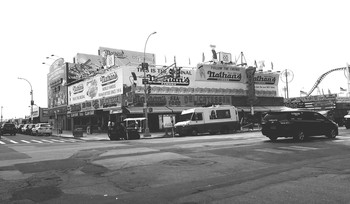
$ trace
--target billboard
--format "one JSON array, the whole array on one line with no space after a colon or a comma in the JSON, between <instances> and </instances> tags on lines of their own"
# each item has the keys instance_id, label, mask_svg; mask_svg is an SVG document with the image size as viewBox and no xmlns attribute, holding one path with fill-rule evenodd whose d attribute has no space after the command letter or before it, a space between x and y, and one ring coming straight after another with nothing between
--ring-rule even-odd
<instances>
[{"instance_id":1,"label":"billboard","mask_svg":"<svg viewBox=\"0 0 350 204\"><path fill-rule=\"evenodd\" d=\"M96 75L104 72L106 67L105 63L102 57L98 55L94 55L78 53L75 58L76 63L67 63L68 69L68 76L67 74L68 80L67 78L68 83L71 83L75 81L95 76Z\"/></svg>"},{"instance_id":2,"label":"billboard","mask_svg":"<svg viewBox=\"0 0 350 204\"><path fill-rule=\"evenodd\" d=\"M67 105L67 86L66 88L67 78L66 65L64 62L63 58L60 58L55 61L50 67L50 71L47 75L47 80L48 102L48 108L51 108L64 105Z\"/></svg>"},{"instance_id":3,"label":"billboard","mask_svg":"<svg viewBox=\"0 0 350 204\"><path fill-rule=\"evenodd\" d=\"M99 74L95 76L85 80L72 85L68 87L68 104L70 105L84 102L90 100L94 100L103 98L107 98L111 96L119 95L123 93L123 81L122 70L119 68L115 69L109 70L102 74Z\"/></svg>"},{"instance_id":4,"label":"billboard","mask_svg":"<svg viewBox=\"0 0 350 204\"><path fill-rule=\"evenodd\" d=\"M99 50L99 55L103 57L103 62L106 64L107 68L115 66L123 66L138 65L144 61L144 56L145 58L145 62L149 64L154 65L155 63L155 54L139 52L132 51L119 49L108 48L104 47L100 47Z\"/></svg>"}]
</instances>

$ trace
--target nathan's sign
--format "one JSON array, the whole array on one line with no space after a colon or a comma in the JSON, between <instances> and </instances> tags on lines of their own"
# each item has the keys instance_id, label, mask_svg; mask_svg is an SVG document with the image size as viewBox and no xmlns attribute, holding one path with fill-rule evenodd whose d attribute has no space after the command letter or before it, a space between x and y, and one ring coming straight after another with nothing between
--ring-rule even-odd
<instances>
[{"instance_id":1,"label":"nathan's sign","mask_svg":"<svg viewBox=\"0 0 350 204\"><path fill-rule=\"evenodd\" d=\"M148 84L155 85L159 85L176 86L188 86L190 83L190 79L187 77L176 78L172 77L167 78L163 79L158 79L156 76L152 75L147 75L148 79Z\"/></svg>"},{"instance_id":2,"label":"nathan's sign","mask_svg":"<svg viewBox=\"0 0 350 204\"><path fill-rule=\"evenodd\" d=\"M240 82L243 80L244 68L236 67L237 66L221 65L207 65L203 64L197 67L196 80L202 80L219 81Z\"/></svg>"},{"instance_id":3,"label":"nathan's sign","mask_svg":"<svg viewBox=\"0 0 350 204\"><path fill-rule=\"evenodd\" d=\"M278 82L278 75L271 75L255 73L254 80L255 84L266 84L275 85L276 82Z\"/></svg>"}]
</instances>

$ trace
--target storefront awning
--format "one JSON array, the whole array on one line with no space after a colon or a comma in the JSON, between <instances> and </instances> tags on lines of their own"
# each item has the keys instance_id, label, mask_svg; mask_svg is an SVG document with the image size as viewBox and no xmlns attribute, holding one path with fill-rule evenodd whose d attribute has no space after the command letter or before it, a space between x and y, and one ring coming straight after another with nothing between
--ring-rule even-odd
<instances>
[{"instance_id":1,"label":"storefront awning","mask_svg":"<svg viewBox=\"0 0 350 204\"><path fill-rule=\"evenodd\" d=\"M163 106L165 107L150 107L149 109L149 113L180 113L184 110L194 108L192 107L167 107ZM126 107L126 110L131 114L142 114L143 112L143 107Z\"/></svg>"},{"instance_id":2,"label":"storefront awning","mask_svg":"<svg viewBox=\"0 0 350 204\"><path fill-rule=\"evenodd\" d=\"M253 106L254 112L263 112L276 111L280 111L287 108L288 107L282 106ZM247 112L250 112L251 111L251 107L243 106L245 107L236 107L239 111L243 110Z\"/></svg>"}]
</instances>

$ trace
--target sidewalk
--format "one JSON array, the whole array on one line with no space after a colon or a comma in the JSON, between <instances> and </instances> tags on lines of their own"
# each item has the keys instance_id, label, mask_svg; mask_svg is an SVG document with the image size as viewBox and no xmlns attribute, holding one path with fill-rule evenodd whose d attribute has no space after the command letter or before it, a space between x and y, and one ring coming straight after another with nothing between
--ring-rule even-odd
<instances>
[{"instance_id":1,"label":"sidewalk","mask_svg":"<svg viewBox=\"0 0 350 204\"><path fill-rule=\"evenodd\" d=\"M53 136L61 137L66 138L72 138L84 140L107 141L105 140L109 141L110 140L107 134L108 133L96 133L88 134L85 132L83 132L83 136L81 137L74 137L72 131L68 131L64 130L61 134L59 134L55 131L53 131ZM144 133L140 133L140 139L146 139L163 138L167 138L172 137L171 133L166 134L165 132L153 132L152 131L151 136L147 137L144 136ZM250 129L246 128L241 129L238 133L249 132L257 132L262 130L258 127L254 127L254 129Z\"/></svg>"},{"instance_id":2,"label":"sidewalk","mask_svg":"<svg viewBox=\"0 0 350 204\"><path fill-rule=\"evenodd\" d=\"M83 132L83 136L81 137L74 137L73 135L73 131L69 131L63 130L61 134L60 134L55 131L53 132L53 136L67 138L72 138L84 140L94 140L99 141L106 140L110 140L107 134L108 133L96 133L88 134L85 132ZM140 135L140 139L149 139L167 137L171 137L165 135L165 132L159 132L155 133L151 133L151 136L149 137L145 137L142 132Z\"/></svg>"}]
</instances>

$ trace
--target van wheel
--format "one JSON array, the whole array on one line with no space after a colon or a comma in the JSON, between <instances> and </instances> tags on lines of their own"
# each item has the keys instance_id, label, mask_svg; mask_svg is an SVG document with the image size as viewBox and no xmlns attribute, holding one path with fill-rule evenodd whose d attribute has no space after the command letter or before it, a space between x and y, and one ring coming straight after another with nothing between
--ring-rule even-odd
<instances>
[{"instance_id":1,"label":"van wheel","mask_svg":"<svg viewBox=\"0 0 350 204\"><path fill-rule=\"evenodd\" d=\"M271 141L275 142L276 141L278 137L273 135L269 135L268 137Z\"/></svg>"},{"instance_id":2,"label":"van wheel","mask_svg":"<svg viewBox=\"0 0 350 204\"><path fill-rule=\"evenodd\" d=\"M327 135L326 136L331 139L334 139L337 135L337 133L335 129L331 129Z\"/></svg>"},{"instance_id":3,"label":"van wheel","mask_svg":"<svg viewBox=\"0 0 350 204\"><path fill-rule=\"evenodd\" d=\"M296 135L293 136L293 139L296 141L304 141L305 137L305 136L303 131L298 131Z\"/></svg>"},{"instance_id":4,"label":"van wheel","mask_svg":"<svg viewBox=\"0 0 350 204\"><path fill-rule=\"evenodd\" d=\"M196 129L192 129L191 134L193 136L197 136L198 134L198 130Z\"/></svg>"},{"instance_id":5,"label":"van wheel","mask_svg":"<svg viewBox=\"0 0 350 204\"><path fill-rule=\"evenodd\" d=\"M229 132L229 128L225 126L226 127L222 127L220 132L222 133L220 134L228 134Z\"/></svg>"}]
</instances>

